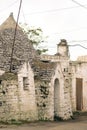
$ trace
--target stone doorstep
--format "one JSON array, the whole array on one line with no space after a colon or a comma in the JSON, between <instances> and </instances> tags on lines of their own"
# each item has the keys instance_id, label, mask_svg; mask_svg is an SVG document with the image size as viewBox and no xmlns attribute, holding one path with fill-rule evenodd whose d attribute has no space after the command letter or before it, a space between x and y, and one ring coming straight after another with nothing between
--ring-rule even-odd
<instances>
[{"instance_id":1,"label":"stone doorstep","mask_svg":"<svg viewBox=\"0 0 87 130\"><path fill-rule=\"evenodd\" d=\"M81 121L82 120L87 120L87 112L82 112L78 111L80 112L75 112L73 115L72 119Z\"/></svg>"}]
</instances>

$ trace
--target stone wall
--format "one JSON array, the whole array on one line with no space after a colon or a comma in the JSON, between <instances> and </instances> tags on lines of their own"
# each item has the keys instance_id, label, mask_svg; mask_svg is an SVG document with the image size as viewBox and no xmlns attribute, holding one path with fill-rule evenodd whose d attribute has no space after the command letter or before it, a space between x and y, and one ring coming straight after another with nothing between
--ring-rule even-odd
<instances>
[{"instance_id":1,"label":"stone wall","mask_svg":"<svg viewBox=\"0 0 87 130\"><path fill-rule=\"evenodd\" d=\"M83 62L79 61L81 62L72 63L72 107L73 111L74 111L78 110L76 108L77 101L76 103L76 78L79 78L77 79L81 78L83 82L82 83L82 103L83 101L82 107L83 105L82 109L83 111L87 111L87 92L86 94L87 90L87 70L86 72L87 68L87 63L85 62Z\"/></svg>"},{"instance_id":2,"label":"stone wall","mask_svg":"<svg viewBox=\"0 0 87 130\"><path fill-rule=\"evenodd\" d=\"M15 75L13 76L14 78L10 80L8 78L6 73L6 79L4 79L5 74L2 79L1 77L0 80L1 81L0 84L0 119L1 121L5 121L13 119L17 119L15 120L19 119L20 111L19 107L19 103L18 92L19 94L18 89L18 83L16 78L15 80Z\"/></svg>"},{"instance_id":3,"label":"stone wall","mask_svg":"<svg viewBox=\"0 0 87 130\"><path fill-rule=\"evenodd\" d=\"M54 120L56 115L56 118L68 119L71 118L72 114L71 102L70 98L71 100L70 92L71 84L71 80L68 74L68 72L63 72L64 68L67 68L68 67L66 63L61 63L57 63L56 68L55 68L49 81L48 83L48 80L45 76L44 79L37 79L35 76L35 86L36 98L38 110L38 114L39 120ZM57 98L56 102L55 99L55 98ZM56 114L55 112L56 109ZM62 64L62 66L60 65Z\"/></svg>"},{"instance_id":4,"label":"stone wall","mask_svg":"<svg viewBox=\"0 0 87 130\"><path fill-rule=\"evenodd\" d=\"M15 74L11 73L7 73L3 74L0 78L0 109L0 120L4 121L11 120L26 120L30 121L37 120L38 118L36 103L35 94L35 88L34 84L33 73L28 63L25 63L21 68L18 74L18 76ZM23 78L26 79L26 78L29 79L24 81L28 81L24 83L24 82Z\"/></svg>"},{"instance_id":5,"label":"stone wall","mask_svg":"<svg viewBox=\"0 0 87 130\"><path fill-rule=\"evenodd\" d=\"M41 55L40 57L42 61L49 61L54 62L58 62L62 61L63 62L67 60L69 60L69 58L64 56L56 55L49 55L43 54L45 55Z\"/></svg>"},{"instance_id":6,"label":"stone wall","mask_svg":"<svg viewBox=\"0 0 87 130\"><path fill-rule=\"evenodd\" d=\"M35 88L36 96L36 100L38 111L38 120L53 120L53 118L50 112L51 108L50 107L50 101L52 98L50 92L49 82L47 81L43 81L35 80Z\"/></svg>"},{"instance_id":7,"label":"stone wall","mask_svg":"<svg viewBox=\"0 0 87 130\"><path fill-rule=\"evenodd\" d=\"M72 106L71 95L71 91L72 81L71 77L68 76L68 73L67 75L64 79L64 98L65 102L64 100L65 107L64 112L64 118L67 119L71 116L72 116Z\"/></svg>"},{"instance_id":8,"label":"stone wall","mask_svg":"<svg viewBox=\"0 0 87 130\"><path fill-rule=\"evenodd\" d=\"M5 71L1 70L0 71L0 75L4 74Z\"/></svg>"},{"instance_id":9,"label":"stone wall","mask_svg":"<svg viewBox=\"0 0 87 130\"><path fill-rule=\"evenodd\" d=\"M50 85L51 91L50 89L52 100L51 98L52 102L52 104L50 101L51 107L51 109L53 113L53 117L56 116L56 118L59 117L63 119L64 117L64 83L63 76L61 72L60 64L57 64L57 68L56 68L53 76L52 77ZM57 98L57 101L55 101L55 98ZM55 112L56 109L56 114ZM57 83L56 81L57 79Z\"/></svg>"},{"instance_id":10,"label":"stone wall","mask_svg":"<svg viewBox=\"0 0 87 130\"><path fill-rule=\"evenodd\" d=\"M20 69L18 73L18 83L20 87L19 90L20 103L21 111L21 117L22 119L26 119L31 121L32 120L37 120L38 118L37 108L36 103L35 90L34 79L34 75L29 63L28 62L24 64ZM28 79L25 81L27 82L23 81L23 79ZM23 83L24 82L25 82L25 84Z\"/></svg>"},{"instance_id":11,"label":"stone wall","mask_svg":"<svg viewBox=\"0 0 87 130\"><path fill-rule=\"evenodd\" d=\"M56 69L55 70L55 74L52 78L51 84L51 88L53 86L52 90L50 91L53 91L53 97L54 99L54 94L55 90L54 92L55 89L54 89L57 85L58 89L56 90L58 91L57 96L58 94L58 114L57 115L63 119L65 119L63 120L71 118L72 114L71 101L70 90L71 84L71 80L68 74L68 72L64 72L62 71L63 67L63 63L62 66L58 62L58 65ZM57 78L59 83L58 82L56 86L55 85L55 81ZM54 100L53 101L55 104ZM65 69L65 66L64 67Z\"/></svg>"},{"instance_id":12,"label":"stone wall","mask_svg":"<svg viewBox=\"0 0 87 130\"><path fill-rule=\"evenodd\" d=\"M51 88L49 84L50 84L51 78L54 71L54 69L56 66L56 64L54 63L47 62L37 61L32 62L34 63L32 67L34 72L35 89L36 98L36 102L38 110L38 119L41 120L53 120L53 113L51 109L53 105ZM52 105L50 105L51 103Z\"/></svg>"}]
</instances>

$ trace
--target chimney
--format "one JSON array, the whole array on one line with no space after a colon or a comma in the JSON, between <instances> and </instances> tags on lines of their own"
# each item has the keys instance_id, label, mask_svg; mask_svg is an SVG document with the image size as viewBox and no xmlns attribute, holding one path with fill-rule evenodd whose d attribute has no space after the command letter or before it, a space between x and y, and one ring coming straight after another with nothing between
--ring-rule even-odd
<instances>
[{"instance_id":1,"label":"chimney","mask_svg":"<svg viewBox=\"0 0 87 130\"><path fill-rule=\"evenodd\" d=\"M58 44L57 45L57 54L58 52L61 56L65 56L68 57L69 55L69 51L67 41L65 39L61 39L60 43Z\"/></svg>"}]
</instances>

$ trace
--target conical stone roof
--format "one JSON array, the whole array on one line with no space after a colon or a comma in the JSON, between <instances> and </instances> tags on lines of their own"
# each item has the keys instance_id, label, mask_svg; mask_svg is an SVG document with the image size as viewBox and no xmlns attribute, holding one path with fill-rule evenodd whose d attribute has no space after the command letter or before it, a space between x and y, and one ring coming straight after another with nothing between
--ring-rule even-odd
<instances>
[{"instance_id":1,"label":"conical stone roof","mask_svg":"<svg viewBox=\"0 0 87 130\"><path fill-rule=\"evenodd\" d=\"M9 17L6 20L0 27L0 68L5 69L7 72L10 68L11 60L12 47L14 39L15 31L16 22L15 21L13 17L12 12ZM21 28L20 28L18 24L17 28L18 27L17 29L15 41L14 48L13 59L13 63L12 63L15 67L13 68L19 68L17 67L21 65L19 64L23 61L30 61L31 63L32 59L36 59L40 56L38 56L36 51L33 46L30 42L27 36L28 35L25 35Z\"/></svg>"},{"instance_id":2,"label":"conical stone roof","mask_svg":"<svg viewBox=\"0 0 87 130\"><path fill-rule=\"evenodd\" d=\"M16 27L16 23L13 16L13 13L11 13L4 23L0 26L0 30L2 30L12 28L14 29ZM20 26L18 24L17 29L20 30L21 30Z\"/></svg>"}]
</instances>

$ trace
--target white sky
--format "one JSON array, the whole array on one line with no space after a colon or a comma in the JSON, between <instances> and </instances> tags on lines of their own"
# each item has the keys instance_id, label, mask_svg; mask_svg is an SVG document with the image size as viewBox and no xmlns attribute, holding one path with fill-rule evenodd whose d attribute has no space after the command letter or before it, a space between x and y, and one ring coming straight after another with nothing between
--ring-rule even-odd
<instances>
[{"instance_id":1,"label":"white sky","mask_svg":"<svg viewBox=\"0 0 87 130\"><path fill-rule=\"evenodd\" d=\"M23 0L21 12L19 22L23 23L27 23L30 27L31 26L41 27L44 32L45 35L49 36L48 41L49 42L45 44L49 50L48 53L49 54L55 54L57 51L57 47L55 46L59 43L60 39L66 39L69 45L79 44L85 46L83 47L87 47L87 6L87 0L75 0L86 7L82 7L78 5L71 0ZM8 17L11 12L15 13L14 14L15 20L17 17L18 9L20 1L21 0L0 0L0 23L4 22L4 20ZM76 47L76 46L74 47L70 47L70 51L71 59L74 60L80 55L87 55L87 49L84 49L80 47ZM78 42L71 42L73 41L80 41Z\"/></svg>"}]
</instances>

